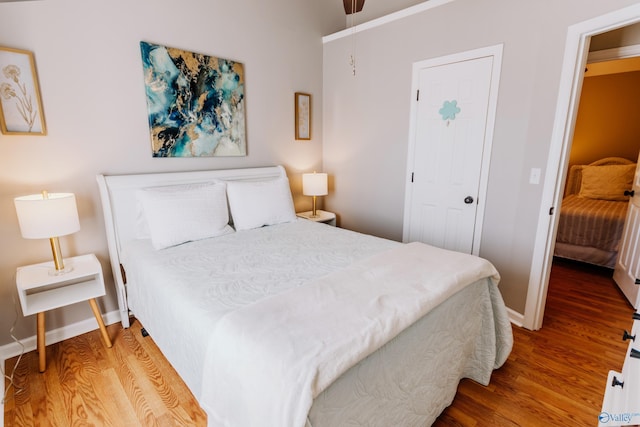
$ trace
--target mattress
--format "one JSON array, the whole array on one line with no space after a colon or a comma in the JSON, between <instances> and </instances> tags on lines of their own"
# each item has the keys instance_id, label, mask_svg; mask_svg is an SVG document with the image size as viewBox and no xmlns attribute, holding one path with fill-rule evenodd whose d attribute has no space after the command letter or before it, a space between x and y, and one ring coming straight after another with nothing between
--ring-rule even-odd
<instances>
[{"instance_id":1,"label":"mattress","mask_svg":"<svg viewBox=\"0 0 640 427\"><path fill-rule=\"evenodd\" d=\"M123 264L128 277L127 294L130 309L148 332L197 398L201 399L204 363L210 336L217 322L227 313L299 287L315 279L343 269L354 263L397 247L399 243L304 220L244 231L155 251L148 240L131 241L123 249ZM494 283L487 279L473 284L445 302L393 340L349 370L315 400L307 421L310 426L339 425L369 418L369 425L387 425L391 418L404 425L428 425L452 401L460 378L469 377L487 385L492 370L504 363L511 349L512 341L510 325L502 299ZM380 417L381 411L389 416Z\"/></svg>"}]
</instances>

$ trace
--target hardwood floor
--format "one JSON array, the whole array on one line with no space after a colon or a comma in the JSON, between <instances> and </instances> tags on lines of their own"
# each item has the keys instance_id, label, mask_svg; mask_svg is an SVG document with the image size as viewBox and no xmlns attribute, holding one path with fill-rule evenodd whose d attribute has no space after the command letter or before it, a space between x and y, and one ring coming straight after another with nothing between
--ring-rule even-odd
<instances>
[{"instance_id":1,"label":"hardwood floor","mask_svg":"<svg viewBox=\"0 0 640 427\"><path fill-rule=\"evenodd\" d=\"M140 322L134 322L130 329L123 329L119 323L107 327L114 346L110 349L106 348L98 330L55 344L47 346L47 371L41 375L38 371L38 359L36 350L25 354L16 371L15 380L18 393L11 392L8 400L5 404L5 426L115 426L206 426L206 416L188 389L151 339L142 337ZM6 373L11 372L17 358L6 360Z\"/></svg>"},{"instance_id":2,"label":"hardwood floor","mask_svg":"<svg viewBox=\"0 0 640 427\"><path fill-rule=\"evenodd\" d=\"M613 283L610 270L560 262L553 267L543 329L534 333L514 326L514 349L505 365L494 372L489 387L483 387L469 380L462 380L454 403L436 420L435 426L596 426L608 370L621 368L626 348L621 339L622 330L630 328L632 309ZM139 323L135 322L130 329L124 330L118 324L107 327L114 345L110 350L105 348L99 330L47 347L47 372L39 374L36 351L25 354L17 369L15 378L19 393L14 394L12 387L5 405L5 426L205 426L206 417L187 388L150 339L141 337ZM11 372L17 358L6 361L6 372Z\"/></svg>"}]
</instances>

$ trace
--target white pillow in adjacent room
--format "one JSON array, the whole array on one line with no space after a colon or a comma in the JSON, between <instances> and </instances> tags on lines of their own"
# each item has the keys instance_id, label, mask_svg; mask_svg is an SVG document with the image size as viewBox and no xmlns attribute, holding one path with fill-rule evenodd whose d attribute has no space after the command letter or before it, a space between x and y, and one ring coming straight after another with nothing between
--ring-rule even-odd
<instances>
[{"instance_id":1,"label":"white pillow in adjacent room","mask_svg":"<svg viewBox=\"0 0 640 427\"><path fill-rule=\"evenodd\" d=\"M296 221L296 216L288 180L286 177L267 181L250 182L246 181L227 181L227 194L233 223L236 230L244 230L282 223Z\"/></svg>"},{"instance_id":2,"label":"white pillow in adjacent room","mask_svg":"<svg viewBox=\"0 0 640 427\"><path fill-rule=\"evenodd\" d=\"M138 191L138 197L143 209L144 217L148 226L151 239L154 249L161 249L187 242L228 234L234 230L228 225L229 219L228 208L226 196L226 185L223 181L199 184L189 184L149 188Z\"/></svg>"}]
</instances>

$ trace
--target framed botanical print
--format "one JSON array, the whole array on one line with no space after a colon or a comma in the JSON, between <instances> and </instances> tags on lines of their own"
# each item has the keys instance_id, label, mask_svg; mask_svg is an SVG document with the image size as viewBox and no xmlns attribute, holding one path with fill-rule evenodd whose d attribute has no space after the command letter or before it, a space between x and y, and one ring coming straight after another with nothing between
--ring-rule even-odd
<instances>
[{"instance_id":1,"label":"framed botanical print","mask_svg":"<svg viewBox=\"0 0 640 427\"><path fill-rule=\"evenodd\" d=\"M295 95L295 140L311 140L311 95L309 94L297 92Z\"/></svg>"},{"instance_id":2,"label":"framed botanical print","mask_svg":"<svg viewBox=\"0 0 640 427\"><path fill-rule=\"evenodd\" d=\"M0 129L3 134L14 135L46 135L46 130L33 53L28 51L4 47L0 47Z\"/></svg>"}]
</instances>

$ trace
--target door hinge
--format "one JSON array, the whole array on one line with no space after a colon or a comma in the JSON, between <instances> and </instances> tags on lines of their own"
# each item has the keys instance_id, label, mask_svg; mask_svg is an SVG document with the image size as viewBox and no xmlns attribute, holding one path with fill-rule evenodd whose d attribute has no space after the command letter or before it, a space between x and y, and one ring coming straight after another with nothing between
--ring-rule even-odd
<instances>
[{"instance_id":1,"label":"door hinge","mask_svg":"<svg viewBox=\"0 0 640 427\"><path fill-rule=\"evenodd\" d=\"M119 266L120 266L121 275L123 283L124 284L126 285L127 283L126 272L123 265L120 262Z\"/></svg>"},{"instance_id":2,"label":"door hinge","mask_svg":"<svg viewBox=\"0 0 640 427\"><path fill-rule=\"evenodd\" d=\"M416 101L419 101L419 89L417 90Z\"/></svg>"},{"instance_id":3,"label":"door hinge","mask_svg":"<svg viewBox=\"0 0 640 427\"><path fill-rule=\"evenodd\" d=\"M554 207L551 207L549 210L549 215L553 215L554 213Z\"/></svg>"}]
</instances>

